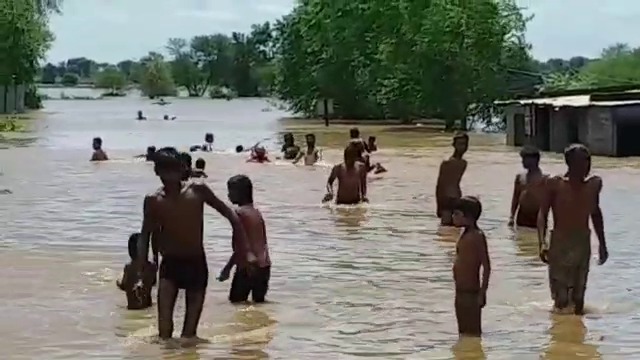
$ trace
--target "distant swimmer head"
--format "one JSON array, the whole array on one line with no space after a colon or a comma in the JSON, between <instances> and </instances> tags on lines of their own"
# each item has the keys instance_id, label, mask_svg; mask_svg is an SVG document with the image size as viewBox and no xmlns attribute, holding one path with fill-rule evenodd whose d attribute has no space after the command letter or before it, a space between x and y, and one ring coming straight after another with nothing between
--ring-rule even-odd
<instances>
[{"instance_id":1,"label":"distant swimmer head","mask_svg":"<svg viewBox=\"0 0 640 360\"><path fill-rule=\"evenodd\" d=\"M310 133L305 135L306 142L309 147L315 146L316 142L316 138L314 134Z\"/></svg>"},{"instance_id":2,"label":"distant swimmer head","mask_svg":"<svg viewBox=\"0 0 640 360\"><path fill-rule=\"evenodd\" d=\"M234 204L239 205L253 204L253 187L250 178L245 175L239 174L241 175L236 175L230 178L227 183L229 200Z\"/></svg>"},{"instance_id":3,"label":"distant swimmer head","mask_svg":"<svg viewBox=\"0 0 640 360\"><path fill-rule=\"evenodd\" d=\"M350 132L350 138L352 139L356 139L360 137L360 132L358 128L354 127L355 128L351 128L349 132Z\"/></svg>"},{"instance_id":4,"label":"distant swimmer head","mask_svg":"<svg viewBox=\"0 0 640 360\"><path fill-rule=\"evenodd\" d=\"M241 145L237 145L235 149L236 152L239 153L243 152L244 151L244 147Z\"/></svg>"},{"instance_id":5,"label":"distant swimmer head","mask_svg":"<svg viewBox=\"0 0 640 360\"><path fill-rule=\"evenodd\" d=\"M204 170L206 165L206 163L204 159L202 158L198 158L195 163L195 168L199 170Z\"/></svg>"},{"instance_id":6,"label":"distant swimmer head","mask_svg":"<svg viewBox=\"0 0 640 360\"><path fill-rule=\"evenodd\" d=\"M143 113L142 111L138 111L137 114L138 119L142 119L144 118Z\"/></svg>"},{"instance_id":7,"label":"distant swimmer head","mask_svg":"<svg viewBox=\"0 0 640 360\"><path fill-rule=\"evenodd\" d=\"M154 155L156 152L156 147L154 146L149 146L148 148L147 146L146 156L146 160L152 160Z\"/></svg>"},{"instance_id":8,"label":"distant swimmer head","mask_svg":"<svg viewBox=\"0 0 640 360\"><path fill-rule=\"evenodd\" d=\"M165 114L163 117L164 120L169 120L169 116Z\"/></svg>"},{"instance_id":9,"label":"distant swimmer head","mask_svg":"<svg viewBox=\"0 0 640 360\"><path fill-rule=\"evenodd\" d=\"M214 137L213 133L206 133L205 136L205 142L208 144L212 144L214 141Z\"/></svg>"},{"instance_id":10,"label":"distant swimmer head","mask_svg":"<svg viewBox=\"0 0 640 360\"><path fill-rule=\"evenodd\" d=\"M100 150L102 147L103 142L101 138L99 137L95 137L92 142L92 146L94 150Z\"/></svg>"},{"instance_id":11,"label":"distant swimmer head","mask_svg":"<svg viewBox=\"0 0 640 360\"><path fill-rule=\"evenodd\" d=\"M180 153L173 147L166 147L158 150L154 156L154 173L160 178L163 183L174 183L179 182L182 180L184 172L184 167L183 162L180 157Z\"/></svg>"},{"instance_id":12,"label":"distant swimmer head","mask_svg":"<svg viewBox=\"0 0 640 360\"><path fill-rule=\"evenodd\" d=\"M139 233L132 233L129 238L128 243L128 252L130 257L133 262L137 259L139 238L141 234Z\"/></svg>"},{"instance_id":13,"label":"distant swimmer head","mask_svg":"<svg viewBox=\"0 0 640 360\"><path fill-rule=\"evenodd\" d=\"M256 146L254 149L254 153L257 158L262 158L266 157L266 150L264 147L260 146Z\"/></svg>"},{"instance_id":14,"label":"distant swimmer head","mask_svg":"<svg viewBox=\"0 0 640 360\"><path fill-rule=\"evenodd\" d=\"M539 150L533 146L528 145L523 147L520 153L521 158L523 167L528 170L534 169L538 167L541 155Z\"/></svg>"},{"instance_id":15,"label":"distant swimmer head","mask_svg":"<svg viewBox=\"0 0 640 360\"><path fill-rule=\"evenodd\" d=\"M467 133L463 132L459 132L454 135L452 142L452 144L456 153L461 156L462 155L467 152L469 141L469 137Z\"/></svg>"},{"instance_id":16,"label":"distant swimmer head","mask_svg":"<svg viewBox=\"0 0 640 360\"><path fill-rule=\"evenodd\" d=\"M571 144L565 149L564 154L565 161L568 167L568 176L578 178L584 178L590 173L591 163L591 154L589 149L585 146L581 144Z\"/></svg>"},{"instance_id":17,"label":"distant swimmer head","mask_svg":"<svg viewBox=\"0 0 640 360\"><path fill-rule=\"evenodd\" d=\"M454 210L453 213L453 217L454 225L461 227L466 227L471 226L476 224L482 213L482 206L480 201L477 197L471 196L463 196L463 197L455 201L453 205Z\"/></svg>"},{"instance_id":18,"label":"distant swimmer head","mask_svg":"<svg viewBox=\"0 0 640 360\"><path fill-rule=\"evenodd\" d=\"M283 136L284 143L287 145L293 145L294 143L294 137L292 133L290 132L286 133Z\"/></svg>"}]
</instances>

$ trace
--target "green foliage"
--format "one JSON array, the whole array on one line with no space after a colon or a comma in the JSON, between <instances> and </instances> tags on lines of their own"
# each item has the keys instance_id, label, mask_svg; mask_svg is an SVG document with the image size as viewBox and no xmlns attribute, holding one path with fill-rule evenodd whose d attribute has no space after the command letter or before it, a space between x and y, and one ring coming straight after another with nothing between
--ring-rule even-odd
<instances>
[{"instance_id":1,"label":"green foliage","mask_svg":"<svg viewBox=\"0 0 640 360\"><path fill-rule=\"evenodd\" d=\"M67 73L65 74L64 74L61 80L61 83L65 86L72 87L78 85L79 81L79 76L73 73Z\"/></svg>"},{"instance_id":2,"label":"green foliage","mask_svg":"<svg viewBox=\"0 0 640 360\"><path fill-rule=\"evenodd\" d=\"M385 1L379 0L371 1L359 0L337 3L327 0L308 0L301 3L277 25L277 94L291 105L292 110L307 114L313 114L317 99L326 97L335 99L338 116L353 118L382 118L389 117L407 119L436 116L451 120L465 118L470 104L490 104L497 98L504 95L508 73L504 63L526 58L528 47L524 40L525 20L513 1L480 0L471 2L454 2L442 0L419 2L405 0Z\"/></svg>"},{"instance_id":3,"label":"green foliage","mask_svg":"<svg viewBox=\"0 0 640 360\"><path fill-rule=\"evenodd\" d=\"M95 86L99 88L108 89L110 94L116 94L126 86L126 77L116 66L111 66L104 69L97 74L95 81Z\"/></svg>"},{"instance_id":4,"label":"green foliage","mask_svg":"<svg viewBox=\"0 0 640 360\"><path fill-rule=\"evenodd\" d=\"M157 53L152 53L141 59L140 89L144 95L153 98L161 96L175 96L177 92L176 89L169 65L164 61L164 57Z\"/></svg>"}]
</instances>

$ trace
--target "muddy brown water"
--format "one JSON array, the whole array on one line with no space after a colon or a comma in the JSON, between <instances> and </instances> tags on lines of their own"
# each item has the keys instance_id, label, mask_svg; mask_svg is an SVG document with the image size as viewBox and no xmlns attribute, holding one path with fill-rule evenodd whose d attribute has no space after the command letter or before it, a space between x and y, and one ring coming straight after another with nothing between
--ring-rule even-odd
<instances>
[{"instance_id":1,"label":"muddy brown water","mask_svg":"<svg viewBox=\"0 0 640 360\"><path fill-rule=\"evenodd\" d=\"M602 202L611 257L605 266L592 265L587 300L591 313L583 318L551 315L546 269L537 259L535 234L516 233L506 225L514 173L520 169L517 151L504 146L502 135L473 135L468 155L469 167L463 181L463 192L480 196L485 209L480 223L487 234L494 269L483 319L484 339L458 341L453 310L453 288L451 270L456 231L440 228L434 214L433 190L439 162L450 152L448 135L400 127L360 126L364 136L377 135L381 151L374 156L391 171L370 180L370 205L357 208L323 207L320 203L331 164L341 160L340 146L347 142L349 125L324 126L306 121L277 121L286 113L263 110L269 106L261 100L213 101L209 100L176 100L164 108L134 97L100 101L49 101L45 110L35 116L29 141L13 141L0 151L0 186L14 192L0 197L0 264L2 271L0 299L0 359L354 359L363 357L385 359L601 359L632 359L640 357L638 248L633 227L637 217L639 161L595 158L594 171L604 178ZM204 154L211 188L224 197L226 178L242 172L254 179L257 203L265 215L274 266L268 304L232 306L225 301L229 283L210 282L200 335L211 342L192 348L177 348L154 343L155 311L127 312L124 295L114 285L127 258L126 242L129 234L140 229L142 196L160 185L149 164L131 159L151 144L184 147L201 142L207 131L216 133L215 153ZM267 137L266 146L275 151L280 133L290 128L301 141L306 132L315 132L324 151L324 165L305 167L278 162L268 165L246 164L243 157L227 151L238 144L248 145ZM230 227L220 216L207 209L205 235L211 273L216 275L230 252ZM100 164L89 164L91 137L101 136L112 161ZM563 170L560 156L544 154L543 169L554 174ZM132 120L140 108L151 120L142 123ZM174 122L160 120L164 114L178 116ZM182 314L184 300L181 296L177 313Z\"/></svg>"}]
</instances>

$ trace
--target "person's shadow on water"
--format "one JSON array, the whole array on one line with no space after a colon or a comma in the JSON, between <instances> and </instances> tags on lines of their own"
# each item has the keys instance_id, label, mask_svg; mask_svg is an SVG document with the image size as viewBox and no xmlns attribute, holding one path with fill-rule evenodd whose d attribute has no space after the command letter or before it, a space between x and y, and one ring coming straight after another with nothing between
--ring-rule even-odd
<instances>
[{"instance_id":1,"label":"person's shadow on water","mask_svg":"<svg viewBox=\"0 0 640 360\"><path fill-rule=\"evenodd\" d=\"M581 316L569 315L550 314L551 322L551 326L548 331L550 335L549 343L542 358L550 360L590 359L601 359L601 355L598 351L598 347L584 342L588 331Z\"/></svg>"},{"instance_id":2,"label":"person's shadow on water","mask_svg":"<svg viewBox=\"0 0 640 360\"><path fill-rule=\"evenodd\" d=\"M478 337L466 337L462 336L452 347L451 350L453 354L454 359L459 360L482 360L486 358L482 343L482 339Z\"/></svg>"},{"instance_id":3,"label":"person's shadow on water","mask_svg":"<svg viewBox=\"0 0 640 360\"><path fill-rule=\"evenodd\" d=\"M331 216L335 223L338 228L345 228L347 231L352 230L356 230L361 227L363 223L367 220L367 216L368 210L366 207L357 205L358 206L330 206L329 208Z\"/></svg>"}]
</instances>

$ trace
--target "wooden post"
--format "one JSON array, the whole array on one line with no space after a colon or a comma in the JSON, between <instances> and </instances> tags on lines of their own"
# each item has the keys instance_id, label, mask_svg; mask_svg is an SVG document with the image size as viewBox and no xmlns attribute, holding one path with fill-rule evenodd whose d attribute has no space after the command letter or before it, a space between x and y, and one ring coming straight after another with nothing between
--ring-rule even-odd
<instances>
[{"instance_id":1,"label":"wooden post","mask_svg":"<svg viewBox=\"0 0 640 360\"><path fill-rule=\"evenodd\" d=\"M324 114L325 126L328 127L329 125L329 108L328 99L323 99Z\"/></svg>"},{"instance_id":2,"label":"wooden post","mask_svg":"<svg viewBox=\"0 0 640 360\"><path fill-rule=\"evenodd\" d=\"M316 109L318 114L322 115L326 127L330 126L329 125L330 115L332 115L334 110L333 109L333 103L332 99L327 98L323 98L322 100L317 102L317 109Z\"/></svg>"}]
</instances>

